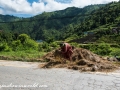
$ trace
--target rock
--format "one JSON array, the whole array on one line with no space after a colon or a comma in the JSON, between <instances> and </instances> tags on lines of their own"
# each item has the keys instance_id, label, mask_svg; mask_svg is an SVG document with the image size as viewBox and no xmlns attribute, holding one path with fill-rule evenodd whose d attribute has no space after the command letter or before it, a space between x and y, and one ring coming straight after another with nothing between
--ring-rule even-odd
<instances>
[{"instance_id":1,"label":"rock","mask_svg":"<svg viewBox=\"0 0 120 90\"><path fill-rule=\"evenodd\" d=\"M94 66L93 64L92 71L98 71L99 68L95 65Z\"/></svg>"},{"instance_id":2,"label":"rock","mask_svg":"<svg viewBox=\"0 0 120 90\"><path fill-rule=\"evenodd\" d=\"M82 59L78 61L75 63L78 65L86 65L90 62L89 61L85 59Z\"/></svg>"},{"instance_id":3,"label":"rock","mask_svg":"<svg viewBox=\"0 0 120 90\"><path fill-rule=\"evenodd\" d=\"M68 66L67 68L69 69L78 70L78 67L76 66Z\"/></svg>"},{"instance_id":4,"label":"rock","mask_svg":"<svg viewBox=\"0 0 120 90\"><path fill-rule=\"evenodd\" d=\"M107 61L118 61L115 57L111 57L107 59L109 60Z\"/></svg>"},{"instance_id":5,"label":"rock","mask_svg":"<svg viewBox=\"0 0 120 90\"><path fill-rule=\"evenodd\" d=\"M80 70L82 71L91 71L93 69L89 67L85 67Z\"/></svg>"}]
</instances>

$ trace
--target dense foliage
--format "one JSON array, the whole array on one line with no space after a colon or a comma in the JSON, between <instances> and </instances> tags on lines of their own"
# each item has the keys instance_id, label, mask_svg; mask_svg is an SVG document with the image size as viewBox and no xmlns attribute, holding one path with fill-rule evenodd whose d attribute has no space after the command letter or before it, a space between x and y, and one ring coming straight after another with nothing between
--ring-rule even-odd
<instances>
[{"instance_id":1,"label":"dense foliage","mask_svg":"<svg viewBox=\"0 0 120 90\"><path fill-rule=\"evenodd\" d=\"M8 31L21 34L21 33L25 33L29 35L34 39L37 40L41 40L39 39L45 40L49 38L52 38L56 40L64 39L70 35L75 31L74 26L79 25L82 21L83 23L84 19L88 17L91 12L100 8L104 6L105 5L92 5L82 8L71 7L64 10L52 12L45 12L41 14L30 18L26 18L19 21L15 22L0 23L0 30Z\"/></svg>"},{"instance_id":2,"label":"dense foliage","mask_svg":"<svg viewBox=\"0 0 120 90\"><path fill-rule=\"evenodd\" d=\"M79 47L82 47L90 50L97 54L102 55L119 55L120 41L120 1L118 2L112 2L108 4L104 5L92 5L82 8L77 8L73 7L65 9L60 11L50 12L49 13L45 12L39 15L29 18L22 18L22 19L15 17L11 16L10 18L8 15L6 20L3 14L0 18L1 23L0 24L0 51L6 51L4 52L13 51L19 51L34 50L38 51L47 52L52 50L58 47L58 44L54 41L58 40L62 40L71 41L73 42L71 44L75 46L79 46L77 43L82 43L86 44ZM39 43L35 41L37 40L42 40L46 42ZM96 43L94 44L90 44L90 45L87 43Z\"/></svg>"},{"instance_id":3,"label":"dense foliage","mask_svg":"<svg viewBox=\"0 0 120 90\"><path fill-rule=\"evenodd\" d=\"M14 16L6 15L1 15L0 13L0 22L3 23L1 22L5 23L4 22L17 21L23 18L19 18Z\"/></svg>"},{"instance_id":4,"label":"dense foliage","mask_svg":"<svg viewBox=\"0 0 120 90\"><path fill-rule=\"evenodd\" d=\"M17 51L32 50L36 50L42 52L40 51L46 52L51 51L54 47L54 50L57 46L58 48L58 44L52 41L44 42L38 42L32 39L31 38L31 37L26 34L22 34L18 35L12 33L8 33L4 32L5 33L0 33L0 43L1 41L0 46L0 51L7 51L5 52L10 51Z\"/></svg>"},{"instance_id":5,"label":"dense foliage","mask_svg":"<svg viewBox=\"0 0 120 90\"><path fill-rule=\"evenodd\" d=\"M120 2L111 2L111 3L104 5L93 5L87 6L83 8L79 8L71 7L64 10L52 12L45 12L41 14L30 18L26 18L16 22L2 23L0 23L0 30L8 31L21 34L21 33L25 33L31 36L32 39L39 40L46 40L50 39L59 40L63 40L67 38L75 36L75 35L80 37L85 34L84 33L84 32L91 31L97 33L98 39L100 35L101 36L102 36L106 34L109 35L112 29L112 28L119 27L120 23ZM108 33L105 33L106 32Z\"/></svg>"},{"instance_id":6,"label":"dense foliage","mask_svg":"<svg viewBox=\"0 0 120 90\"><path fill-rule=\"evenodd\" d=\"M105 43L101 43L96 45L95 44L81 45L80 46L80 47L85 48L99 55L103 55L102 56L106 55L110 55L111 51L112 53L111 46L109 44Z\"/></svg>"}]
</instances>

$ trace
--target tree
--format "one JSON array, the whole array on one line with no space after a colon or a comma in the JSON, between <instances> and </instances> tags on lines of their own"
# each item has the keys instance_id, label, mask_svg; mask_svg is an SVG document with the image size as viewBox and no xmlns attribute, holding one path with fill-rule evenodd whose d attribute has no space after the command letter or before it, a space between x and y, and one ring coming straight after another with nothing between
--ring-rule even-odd
<instances>
[{"instance_id":1,"label":"tree","mask_svg":"<svg viewBox=\"0 0 120 90\"><path fill-rule=\"evenodd\" d=\"M31 37L26 34L21 34L18 36L18 40L20 40L23 45L27 40L27 39L31 39L29 38Z\"/></svg>"},{"instance_id":2,"label":"tree","mask_svg":"<svg viewBox=\"0 0 120 90\"><path fill-rule=\"evenodd\" d=\"M20 40L22 45L23 45L23 49L37 49L38 45L38 43L30 38L31 37L26 34L21 34L18 36L18 40Z\"/></svg>"}]
</instances>

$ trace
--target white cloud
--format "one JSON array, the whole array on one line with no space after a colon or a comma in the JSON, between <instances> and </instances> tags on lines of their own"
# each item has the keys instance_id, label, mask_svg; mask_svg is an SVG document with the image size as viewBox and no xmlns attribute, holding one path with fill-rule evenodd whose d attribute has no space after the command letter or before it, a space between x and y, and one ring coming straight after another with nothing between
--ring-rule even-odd
<instances>
[{"instance_id":1,"label":"white cloud","mask_svg":"<svg viewBox=\"0 0 120 90\"><path fill-rule=\"evenodd\" d=\"M103 4L113 1L120 1L118 0L72 0L70 4L70 6L81 7L83 7L87 5L96 4Z\"/></svg>"},{"instance_id":2,"label":"white cloud","mask_svg":"<svg viewBox=\"0 0 120 90\"><path fill-rule=\"evenodd\" d=\"M4 10L4 13L7 13L5 14L10 13L23 13L21 12L26 13L30 13L32 9L33 8L29 5L31 4L29 3L25 0L0 0L0 8L1 6Z\"/></svg>"},{"instance_id":3,"label":"white cloud","mask_svg":"<svg viewBox=\"0 0 120 90\"><path fill-rule=\"evenodd\" d=\"M0 8L0 14L4 14L3 10Z\"/></svg>"},{"instance_id":4,"label":"white cloud","mask_svg":"<svg viewBox=\"0 0 120 90\"><path fill-rule=\"evenodd\" d=\"M100 4L107 3L113 1L120 1L118 0L71 0L71 1L69 0L69 1L69 3L63 3L62 4L63 0L43 0L39 0L39 2L35 2L35 0L32 4L27 1L29 0L0 0L0 14L29 14L34 15L44 12L44 11L49 12L57 10L61 10L66 8L69 7L75 6L76 7L83 7L87 5L94 4ZM64 2L68 2L68 1L66 1L64 0L64 1ZM58 1L60 2L57 2Z\"/></svg>"}]
</instances>

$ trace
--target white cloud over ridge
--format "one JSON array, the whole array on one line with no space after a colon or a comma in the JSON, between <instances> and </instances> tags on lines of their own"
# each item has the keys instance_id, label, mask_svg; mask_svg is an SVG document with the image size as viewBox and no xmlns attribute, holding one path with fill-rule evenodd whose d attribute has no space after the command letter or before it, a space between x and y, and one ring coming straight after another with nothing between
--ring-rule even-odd
<instances>
[{"instance_id":1,"label":"white cloud over ridge","mask_svg":"<svg viewBox=\"0 0 120 90\"><path fill-rule=\"evenodd\" d=\"M120 1L118 0L67 0L69 1L65 0L39 0L40 1L36 2L33 0L34 1L33 3L27 2L30 0L0 0L0 14L25 14L36 15L41 13L45 11L47 12L51 12L52 11L65 9L65 8L74 6L75 7L83 7L87 5L96 4L102 4L107 3L113 1ZM65 3L66 2L67 2L69 3ZM63 1L65 2L63 3Z\"/></svg>"}]
</instances>

